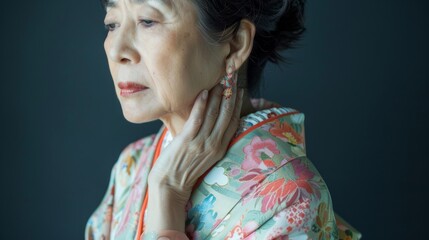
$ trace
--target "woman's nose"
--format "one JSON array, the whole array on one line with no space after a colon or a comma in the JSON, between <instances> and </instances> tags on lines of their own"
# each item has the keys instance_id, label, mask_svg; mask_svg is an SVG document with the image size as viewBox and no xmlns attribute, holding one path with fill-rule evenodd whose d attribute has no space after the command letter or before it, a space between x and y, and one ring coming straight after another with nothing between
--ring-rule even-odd
<instances>
[{"instance_id":1,"label":"woman's nose","mask_svg":"<svg viewBox=\"0 0 429 240\"><path fill-rule=\"evenodd\" d=\"M135 64L140 61L140 56L138 51L135 47L133 43L133 38L131 33L131 29L117 29L115 34L110 39L106 39L105 44L105 49L108 56L111 60L118 63L127 64L131 63Z\"/></svg>"}]
</instances>

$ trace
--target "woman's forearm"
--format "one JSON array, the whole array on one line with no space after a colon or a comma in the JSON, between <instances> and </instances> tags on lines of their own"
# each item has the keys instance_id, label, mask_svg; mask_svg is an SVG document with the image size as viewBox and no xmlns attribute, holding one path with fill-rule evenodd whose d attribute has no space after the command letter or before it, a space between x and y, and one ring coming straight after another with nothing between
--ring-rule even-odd
<instances>
[{"instance_id":1,"label":"woman's forearm","mask_svg":"<svg viewBox=\"0 0 429 240\"><path fill-rule=\"evenodd\" d=\"M149 235L160 237L168 237L171 239L184 240L188 239L184 233L185 232L186 210L185 212L186 201L179 201L175 193L168 188L157 185L159 186L149 186L149 196L148 200L147 211L145 214L145 223L144 236L151 236Z\"/></svg>"}]
</instances>

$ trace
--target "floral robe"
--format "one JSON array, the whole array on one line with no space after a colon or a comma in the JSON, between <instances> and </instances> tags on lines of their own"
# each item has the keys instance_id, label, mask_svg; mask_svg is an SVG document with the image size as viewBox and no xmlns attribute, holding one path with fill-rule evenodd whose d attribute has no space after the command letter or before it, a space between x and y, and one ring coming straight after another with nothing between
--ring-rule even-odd
<instances>
[{"instance_id":1,"label":"floral robe","mask_svg":"<svg viewBox=\"0 0 429 240\"><path fill-rule=\"evenodd\" d=\"M321 176L306 154L304 132L304 114L291 108L286 108L263 99L252 99L252 104L258 111L242 118L241 123L231 144L223 159L213 166L193 192L187 206L186 232L190 239L342 239L359 239L360 233L351 228L344 222L339 222L334 212L329 190ZM156 146L165 128L164 125L158 133L138 140L128 145L121 153L118 160L113 167L107 191L101 203L88 220L85 231L85 239L140 239L136 236L140 210L147 186L147 178L153 159ZM164 137L162 144L164 148L172 138Z\"/></svg>"}]
</instances>

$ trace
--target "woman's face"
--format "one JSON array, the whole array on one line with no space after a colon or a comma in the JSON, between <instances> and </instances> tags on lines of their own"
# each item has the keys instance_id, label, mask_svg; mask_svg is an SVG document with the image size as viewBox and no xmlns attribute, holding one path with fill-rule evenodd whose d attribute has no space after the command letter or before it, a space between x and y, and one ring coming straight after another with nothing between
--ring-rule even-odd
<instances>
[{"instance_id":1,"label":"woman's face","mask_svg":"<svg viewBox=\"0 0 429 240\"><path fill-rule=\"evenodd\" d=\"M184 117L188 116L197 95L204 89L210 89L220 82L220 78L225 74L225 59L229 51L226 45L215 46L208 43L198 29L196 10L190 0L117 0L113 6L107 8L105 23L110 28L104 43L109 66L114 83L116 93L121 105L124 116L128 121L136 123L145 122L161 118L171 118L176 115ZM121 82L132 82L143 85L147 89L128 95L121 95L121 90L118 85Z\"/></svg>"}]
</instances>

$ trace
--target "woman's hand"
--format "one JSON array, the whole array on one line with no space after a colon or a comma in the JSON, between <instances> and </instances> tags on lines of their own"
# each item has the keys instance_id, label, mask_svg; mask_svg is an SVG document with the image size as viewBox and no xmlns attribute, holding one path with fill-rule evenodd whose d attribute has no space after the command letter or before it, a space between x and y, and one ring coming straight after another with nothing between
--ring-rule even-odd
<instances>
[{"instance_id":1,"label":"woman's hand","mask_svg":"<svg viewBox=\"0 0 429 240\"><path fill-rule=\"evenodd\" d=\"M232 95L228 98L223 96L224 88L219 84L208 93L206 90L199 94L194 105L189 118L181 131L166 148L162 151L149 175L149 197L147 217L147 228L153 230L161 230L166 229L184 231L184 219L185 207L190 197L193 188L199 177L203 175L206 171L224 156L228 146L237 129L239 123L242 101L243 90L237 91L237 74L232 75ZM162 224L154 219L155 216L162 216L164 219ZM165 219L168 214L170 219Z\"/></svg>"}]
</instances>

